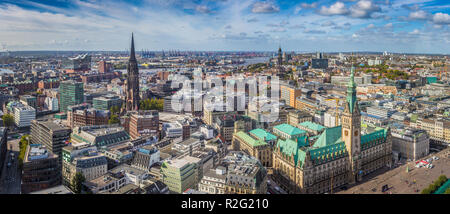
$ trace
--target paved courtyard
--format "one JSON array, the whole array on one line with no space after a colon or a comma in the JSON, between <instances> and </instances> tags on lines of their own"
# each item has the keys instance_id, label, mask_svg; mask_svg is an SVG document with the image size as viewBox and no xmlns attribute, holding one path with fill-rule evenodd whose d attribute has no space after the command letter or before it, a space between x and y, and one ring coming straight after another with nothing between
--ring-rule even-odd
<instances>
[{"instance_id":1,"label":"paved courtyard","mask_svg":"<svg viewBox=\"0 0 450 214\"><path fill-rule=\"evenodd\" d=\"M369 177L363 182L351 187L344 191L337 192L337 194L414 194L420 194L421 191L443 174L450 178L450 147L437 153L432 154L422 159L427 159L434 156L439 157L439 160L433 160L434 168L430 169L422 167L423 168L415 168L415 162L409 162L409 163L388 171L386 173L377 175L371 178ZM381 191L383 185L388 185L389 190L383 193ZM409 172L406 171L407 167L409 168Z\"/></svg>"}]
</instances>

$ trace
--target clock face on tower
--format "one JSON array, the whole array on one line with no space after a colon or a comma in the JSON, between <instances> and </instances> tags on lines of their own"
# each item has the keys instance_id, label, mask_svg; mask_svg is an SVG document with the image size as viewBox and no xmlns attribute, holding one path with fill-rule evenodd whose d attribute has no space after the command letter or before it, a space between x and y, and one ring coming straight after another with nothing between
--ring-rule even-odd
<instances>
[{"instance_id":1,"label":"clock face on tower","mask_svg":"<svg viewBox=\"0 0 450 214\"><path fill-rule=\"evenodd\" d=\"M346 137L347 137L349 133L348 134L348 130L345 130L344 132Z\"/></svg>"}]
</instances>

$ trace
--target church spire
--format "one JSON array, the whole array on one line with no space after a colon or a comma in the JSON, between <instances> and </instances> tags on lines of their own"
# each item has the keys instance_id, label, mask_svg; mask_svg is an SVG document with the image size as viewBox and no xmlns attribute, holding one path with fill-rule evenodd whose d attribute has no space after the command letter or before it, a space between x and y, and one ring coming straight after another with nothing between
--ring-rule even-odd
<instances>
[{"instance_id":1,"label":"church spire","mask_svg":"<svg viewBox=\"0 0 450 214\"><path fill-rule=\"evenodd\" d=\"M131 44L130 55L130 60L136 60L135 54L134 41L134 36L132 32Z\"/></svg>"},{"instance_id":2,"label":"church spire","mask_svg":"<svg viewBox=\"0 0 450 214\"><path fill-rule=\"evenodd\" d=\"M356 84L354 81L354 72L353 57L353 53L351 63L352 63L351 70L350 80L348 84L347 91L347 102L349 106L350 111L352 114L357 101L356 94Z\"/></svg>"}]
</instances>

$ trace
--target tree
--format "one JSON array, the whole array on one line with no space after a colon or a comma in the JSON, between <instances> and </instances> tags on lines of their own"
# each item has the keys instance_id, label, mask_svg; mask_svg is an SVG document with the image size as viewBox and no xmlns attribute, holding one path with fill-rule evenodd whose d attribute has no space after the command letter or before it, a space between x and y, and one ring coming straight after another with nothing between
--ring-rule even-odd
<instances>
[{"instance_id":1,"label":"tree","mask_svg":"<svg viewBox=\"0 0 450 214\"><path fill-rule=\"evenodd\" d=\"M18 158L19 162L19 167L21 168L23 166L23 162L25 155L25 153L29 143L28 138L29 140L29 135L23 135L20 140L19 143L19 154Z\"/></svg>"},{"instance_id":2,"label":"tree","mask_svg":"<svg viewBox=\"0 0 450 214\"><path fill-rule=\"evenodd\" d=\"M117 114L121 111L120 110L119 106L112 106L110 109L111 114Z\"/></svg>"},{"instance_id":3,"label":"tree","mask_svg":"<svg viewBox=\"0 0 450 214\"><path fill-rule=\"evenodd\" d=\"M446 194L450 194L450 188L446 189L447 190L443 193Z\"/></svg>"},{"instance_id":4,"label":"tree","mask_svg":"<svg viewBox=\"0 0 450 214\"><path fill-rule=\"evenodd\" d=\"M423 189L421 193L422 194L431 194L431 190L428 188L424 189Z\"/></svg>"},{"instance_id":5,"label":"tree","mask_svg":"<svg viewBox=\"0 0 450 214\"><path fill-rule=\"evenodd\" d=\"M6 127L9 127L13 125L14 121L14 117L10 114L6 114L2 116L3 122Z\"/></svg>"},{"instance_id":6,"label":"tree","mask_svg":"<svg viewBox=\"0 0 450 214\"><path fill-rule=\"evenodd\" d=\"M73 178L72 180L71 187L72 191L76 194L80 194L82 190L83 184L84 181L85 183L85 178L83 174L81 172L77 172Z\"/></svg>"},{"instance_id":7,"label":"tree","mask_svg":"<svg viewBox=\"0 0 450 214\"><path fill-rule=\"evenodd\" d=\"M443 182L441 183L445 183L447 181L447 177L444 175L442 175L438 177L438 180Z\"/></svg>"},{"instance_id":8,"label":"tree","mask_svg":"<svg viewBox=\"0 0 450 214\"><path fill-rule=\"evenodd\" d=\"M119 119L118 115L114 115L116 114L112 115L111 116L109 120L108 119L108 124L115 124L120 123L120 119Z\"/></svg>"}]
</instances>

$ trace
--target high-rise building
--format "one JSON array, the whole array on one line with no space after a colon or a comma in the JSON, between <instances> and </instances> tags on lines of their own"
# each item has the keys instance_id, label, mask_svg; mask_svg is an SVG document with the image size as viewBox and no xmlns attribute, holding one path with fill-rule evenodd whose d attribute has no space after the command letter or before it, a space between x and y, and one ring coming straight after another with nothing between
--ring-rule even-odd
<instances>
[{"instance_id":1,"label":"high-rise building","mask_svg":"<svg viewBox=\"0 0 450 214\"><path fill-rule=\"evenodd\" d=\"M83 103L84 99L84 94L83 83L81 82L69 81L65 81L60 83L59 92L59 99L60 108L59 108L61 112L67 112L67 107L73 105L75 105Z\"/></svg>"},{"instance_id":2,"label":"high-rise building","mask_svg":"<svg viewBox=\"0 0 450 214\"><path fill-rule=\"evenodd\" d=\"M71 129L62 125L56 123L50 120L33 120L31 123L31 144L40 144L46 146L47 150L61 157L61 149L65 146L66 142L70 139Z\"/></svg>"},{"instance_id":3,"label":"high-rise building","mask_svg":"<svg viewBox=\"0 0 450 214\"><path fill-rule=\"evenodd\" d=\"M296 100L296 98L300 96L301 94L301 90L300 88L296 88L288 85L281 85L280 88L281 92L281 96L280 99L285 101L287 103L285 104L295 108Z\"/></svg>"},{"instance_id":4,"label":"high-rise building","mask_svg":"<svg viewBox=\"0 0 450 214\"><path fill-rule=\"evenodd\" d=\"M133 111L131 110L137 111L139 108L139 103L140 99L139 94L139 73L138 66L135 54L134 42L134 38L132 33L130 57L127 68L127 73L128 75L126 83L126 110L129 111Z\"/></svg>"}]
</instances>

